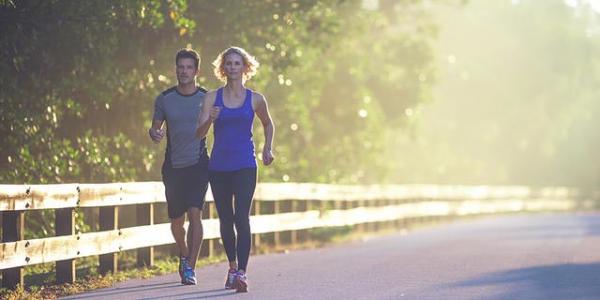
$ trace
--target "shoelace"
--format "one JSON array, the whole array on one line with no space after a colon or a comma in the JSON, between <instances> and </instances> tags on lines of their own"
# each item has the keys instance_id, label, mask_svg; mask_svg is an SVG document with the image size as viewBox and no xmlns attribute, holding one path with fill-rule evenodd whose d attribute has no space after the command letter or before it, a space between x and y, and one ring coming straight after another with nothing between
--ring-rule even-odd
<instances>
[{"instance_id":1,"label":"shoelace","mask_svg":"<svg viewBox=\"0 0 600 300\"><path fill-rule=\"evenodd\" d=\"M248 280L247 279L246 274L244 273L236 272L236 276L238 277L244 281Z\"/></svg>"},{"instance_id":2,"label":"shoelace","mask_svg":"<svg viewBox=\"0 0 600 300\"><path fill-rule=\"evenodd\" d=\"M179 269L181 270L185 270L186 267L190 267L189 266L188 262L187 257L181 257L180 260Z\"/></svg>"},{"instance_id":3,"label":"shoelace","mask_svg":"<svg viewBox=\"0 0 600 300\"><path fill-rule=\"evenodd\" d=\"M195 282L195 273L194 269L189 266L187 266L184 270L184 276L186 281L191 281Z\"/></svg>"}]
</instances>

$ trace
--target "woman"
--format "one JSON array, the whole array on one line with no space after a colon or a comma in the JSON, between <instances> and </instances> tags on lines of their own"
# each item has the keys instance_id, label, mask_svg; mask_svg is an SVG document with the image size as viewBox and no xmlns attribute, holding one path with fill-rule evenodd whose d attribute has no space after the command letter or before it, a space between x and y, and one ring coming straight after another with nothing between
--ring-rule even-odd
<instances>
[{"instance_id":1,"label":"woman","mask_svg":"<svg viewBox=\"0 0 600 300\"><path fill-rule=\"evenodd\" d=\"M262 152L262 159L265 166L273 162L272 146L274 133L274 126L269 113L267 103L264 96L245 87L245 82L255 75L259 63L243 49L238 47L230 47L222 52L213 63L215 75L226 85L205 95L205 103L199 117L196 134L200 138L205 137L210 127L214 122L214 143L209 164L209 175L211 187L220 221L220 231L222 240L229 262L229 268L226 279L225 288L243 292L248 292L247 267L251 246L251 236L249 216L257 178L257 167L254 144L252 137L252 127L255 113L260 120L264 128L265 142Z\"/></svg>"}]
</instances>

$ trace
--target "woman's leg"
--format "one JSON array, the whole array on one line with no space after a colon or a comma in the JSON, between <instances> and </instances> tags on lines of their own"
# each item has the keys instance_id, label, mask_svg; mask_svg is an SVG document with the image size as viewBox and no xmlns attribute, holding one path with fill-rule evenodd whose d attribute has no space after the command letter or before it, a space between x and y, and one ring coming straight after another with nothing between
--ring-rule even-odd
<instances>
[{"instance_id":1,"label":"woman's leg","mask_svg":"<svg viewBox=\"0 0 600 300\"><path fill-rule=\"evenodd\" d=\"M235 213L234 218L237 234L237 243L238 269L245 272L247 267L251 246L251 232L250 228L249 217L253 196L255 190L257 177L257 168L247 168L235 172L233 180L233 188L235 200Z\"/></svg>"},{"instance_id":2,"label":"woman's leg","mask_svg":"<svg viewBox=\"0 0 600 300\"><path fill-rule=\"evenodd\" d=\"M232 176L232 172L226 172L210 171L210 184L214 199L215 206L217 210L220 222L220 231L222 240L230 265L236 263L236 239L234 231L234 211L232 205L233 188Z\"/></svg>"}]
</instances>

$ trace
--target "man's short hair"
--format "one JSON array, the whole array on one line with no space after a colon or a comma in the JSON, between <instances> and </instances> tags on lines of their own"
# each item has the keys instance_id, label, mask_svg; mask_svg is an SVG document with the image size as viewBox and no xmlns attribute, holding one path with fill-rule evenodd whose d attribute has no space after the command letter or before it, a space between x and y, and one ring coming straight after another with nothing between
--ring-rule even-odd
<instances>
[{"instance_id":1,"label":"man's short hair","mask_svg":"<svg viewBox=\"0 0 600 300\"><path fill-rule=\"evenodd\" d=\"M184 58L190 58L194 60L196 69L200 68L199 67L200 61L200 55L194 50L190 48L186 48L179 50L176 55L175 64L177 65L179 59Z\"/></svg>"}]
</instances>

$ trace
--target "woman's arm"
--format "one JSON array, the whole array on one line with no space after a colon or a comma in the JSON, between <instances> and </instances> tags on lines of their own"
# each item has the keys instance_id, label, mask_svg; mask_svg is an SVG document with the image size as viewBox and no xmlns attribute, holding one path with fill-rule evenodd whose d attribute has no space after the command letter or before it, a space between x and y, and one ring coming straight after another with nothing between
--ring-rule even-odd
<instances>
[{"instance_id":1,"label":"woman's arm","mask_svg":"<svg viewBox=\"0 0 600 300\"><path fill-rule=\"evenodd\" d=\"M270 114L268 110L268 105L266 100L264 96L258 93L255 93L253 98L255 99L255 112L262 124L264 131L265 139L265 143L263 149L262 158L264 165L268 165L273 162L274 158L272 151L272 147L275 129Z\"/></svg>"},{"instance_id":2,"label":"woman's arm","mask_svg":"<svg viewBox=\"0 0 600 300\"><path fill-rule=\"evenodd\" d=\"M217 119L220 112L220 107L214 107L216 93L213 91L211 91L206 94L203 106L198 118L198 124L196 130L196 136L200 138L204 138L207 134L210 127L213 122Z\"/></svg>"}]
</instances>

